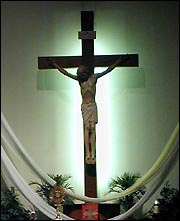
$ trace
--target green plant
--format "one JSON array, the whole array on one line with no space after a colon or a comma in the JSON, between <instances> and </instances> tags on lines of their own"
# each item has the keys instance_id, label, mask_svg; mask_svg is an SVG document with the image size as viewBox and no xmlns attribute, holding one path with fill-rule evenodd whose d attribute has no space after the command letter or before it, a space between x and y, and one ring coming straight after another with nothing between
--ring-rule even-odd
<instances>
[{"instance_id":1,"label":"green plant","mask_svg":"<svg viewBox=\"0 0 180 221\"><path fill-rule=\"evenodd\" d=\"M164 185L160 192L160 196L162 196L156 200L159 202L158 213L159 214L153 214L153 210L152 208L149 212L150 217L156 216L156 219L159 221L165 221L163 220L173 221L178 220L179 216L179 190L176 189L171 187L169 183L169 181L166 181Z\"/></svg>"},{"instance_id":2,"label":"green plant","mask_svg":"<svg viewBox=\"0 0 180 221\"><path fill-rule=\"evenodd\" d=\"M106 195L113 192L119 193L125 190L130 187L141 177L140 174L141 173L136 173L132 174L128 172L124 172L121 177L117 176L116 178L112 178L108 185L109 190L107 191ZM146 189L145 187L141 187L140 189L130 194L116 200L114 202L120 204L122 213L126 211L132 207L142 196L146 191Z\"/></svg>"},{"instance_id":3,"label":"green plant","mask_svg":"<svg viewBox=\"0 0 180 221\"><path fill-rule=\"evenodd\" d=\"M36 182L32 181L28 184L31 185L37 185L37 189L36 191L49 205L54 206L50 199L50 193L53 188L53 186L48 184L44 182L38 183L40 182ZM56 184L61 186L74 192L74 189L68 182L69 179L73 177L69 175L62 175L48 174L49 177L55 181L56 181ZM64 202L65 206L67 204L74 204L74 202L72 198L68 196L65 196Z\"/></svg>"},{"instance_id":4,"label":"green plant","mask_svg":"<svg viewBox=\"0 0 180 221\"><path fill-rule=\"evenodd\" d=\"M9 188L11 189L5 189L1 190L1 220L30 220L30 211L25 209L21 203L20 204L18 196L16 189L13 187Z\"/></svg>"}]
</instances>

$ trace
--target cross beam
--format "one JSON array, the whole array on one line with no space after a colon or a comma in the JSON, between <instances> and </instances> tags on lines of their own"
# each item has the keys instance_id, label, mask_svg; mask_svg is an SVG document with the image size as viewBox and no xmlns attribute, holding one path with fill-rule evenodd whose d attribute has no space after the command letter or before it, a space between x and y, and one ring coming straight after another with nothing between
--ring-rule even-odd
<instances>
[{"instance_id":1,"label":"cross beam","mask_svg":"<svg viewBox=\"0 0 180 221\"><path fill-rule=\"evenodd\" d=\"M83 61L82 56L46 56L42 57L38 57L38 68L41 69L51 69L55 68L51 65L49 63L48 59L52 59L58 64L65 68L73 68L77 67L82 64L84 64ZM117 54L115 55L94 55L93 59L94 67L107 67L111 65L111 64L121 56L123 60L123 57L127 56L127 54L121 55L123 54ZM127 59L121 64L116 66L119 67L135 67L139 66L138 61L138 54L128 54L128 59Z\"/></svg>"},{"instance_id":2,"label":"cross beam","mask_svg":"<svg viewBox=\"0 0 180 221\"><path fill-rule=\"evenodd\" d=\"M38 69L51 69L55 68L49 64L49 59L52 59L63 68L72 68L77 67L82 64L88 66L94 74L94 67L107 67L111 65L116 60L121 56L123 60L124 55L127 58L127 54L105 55L94 55L94 41L95 37L94 24L94 15L93 11L81 11L81 32L79 32L79 37L82 41L82 56L54 56L38 57ZM84 162L84 166L85 170L84 174L85 182L85 195L91 197L97 197L97 189L96 164L88 165ZM128 54L128 58L120 66L129 67L138 67L138 54ZM85 151L85 146L84 149Z\"/></svg>"}]
</instances>

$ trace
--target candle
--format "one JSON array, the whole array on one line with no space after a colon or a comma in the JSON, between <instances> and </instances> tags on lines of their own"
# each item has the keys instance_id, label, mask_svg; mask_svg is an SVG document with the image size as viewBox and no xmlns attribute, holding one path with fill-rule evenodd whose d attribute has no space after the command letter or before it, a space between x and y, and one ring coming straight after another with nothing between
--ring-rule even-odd
<instances>
[{"instance_id":1,"label":"candle","mask_svg":"<svg viewBox=\"0 0 180 221\"><path fill-rule=\"evenodd\" d=\"M155 214L159 213L159 202L157 200L154 202L153 213Z\"/></svg>"}]
</instances>

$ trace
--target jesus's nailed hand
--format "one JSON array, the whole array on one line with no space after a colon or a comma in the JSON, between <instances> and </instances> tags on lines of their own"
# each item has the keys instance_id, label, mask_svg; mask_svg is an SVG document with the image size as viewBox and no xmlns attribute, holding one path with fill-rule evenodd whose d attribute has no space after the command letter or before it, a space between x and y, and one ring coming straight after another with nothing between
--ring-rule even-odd
<instances>
[{"instance_id":1,"label":"jesus's nailed hand","mask_svg":"<svg viewBox=\"0 0 180 221\"><path fill-rule=\"evenodd\" d=\"M55 65L56 67L56 65L55 61L51 58L49 58L47 59L50 65L54 67Z\"/></svg>"}]
</instances>

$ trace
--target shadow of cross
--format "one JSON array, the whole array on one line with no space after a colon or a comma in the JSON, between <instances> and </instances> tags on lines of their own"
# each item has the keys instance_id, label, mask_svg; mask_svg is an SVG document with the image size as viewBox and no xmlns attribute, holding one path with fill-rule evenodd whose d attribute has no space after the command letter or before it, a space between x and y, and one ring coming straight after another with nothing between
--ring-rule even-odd
<instances>
[{"instance_id":1,"label":"shadow of cross","mask_svg":"<svg viewBox=\"0 0 180 221\"><path fill-rule=\"evenodd\" d=\"M94 40L96 37L96 33L94 30L94 11L81 11L81 31L77 34L82 41L82 56L48 56L38 57L38 66L39 70L46 69L53 69L54 67L50 65L49 60L52 59L63 68L72 68L80 66L82 64L90 68L91 72L94 73L94 67L107 67L114 63L117 59L121 57L122 63L116 66L131 67L138 67L138 54L132 54L102 55L94 55ZM84 162L85 191L85 195L91 197L97 197L97 185L96 168L96 164L88 165Z\"/></svg>"}]
</instances>

